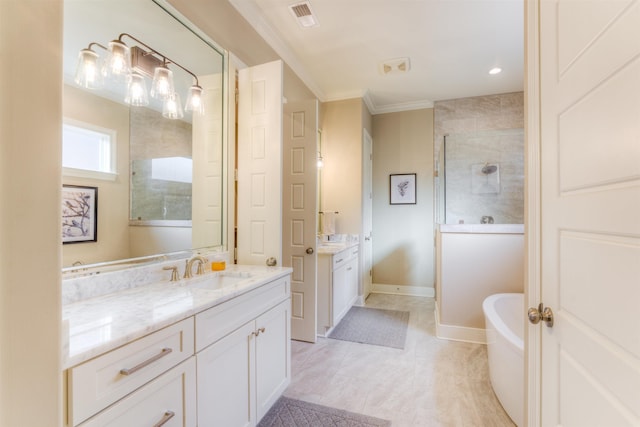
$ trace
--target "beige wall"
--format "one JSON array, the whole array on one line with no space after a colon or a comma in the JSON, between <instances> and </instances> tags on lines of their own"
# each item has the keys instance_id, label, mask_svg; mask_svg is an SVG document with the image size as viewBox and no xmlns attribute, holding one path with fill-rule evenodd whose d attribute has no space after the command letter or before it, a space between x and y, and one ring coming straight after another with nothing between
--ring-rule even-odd
<instances>
[{"instance_id":1,"label":"beige wall","mask_svg":"<svg viewBox=\"0 0 640 427\"><path fill-rule=\"evenodd\" d=\"M320 182L321 188L321 195L320 208L324 211L338 211L335 222L336 234L360 234L361 230L362 204L361 196L362 182L362 130L363 104L360 98L347 100L322 103L322 119L321 123L322 135L322 154L324 161Z\"/></svg>"},{"instance_id":2,"label":"beige wall","mask_svg":"<svg viewBox=\"0 0 640 427\"><path fill-rule=\"evenodd\" d=\"M434 282L433 182L433 109L422 109L410 111L375 115L373 119L373 250L374 254L373 277L374 284L379 284L433 288ZM416 205L389 205L389 174L416 173Z\"/></svg>"},{"instance_id":3,"label":"beige wall","mask_svg":"<svg viewBox=\"0 0 640 427\"><path fill-rule=\"evenodd\" d=\"M485 298L496 293L524 293L524 234L464 233L444 232L439 234L440 247L438 257L439 278L438 289L438 336L447 338L466 339L481 342L485 331L481 331L479 339L473 339L473 332L466 329L484 329L485 325L482 304Z\"/></svg>"},{"instance_id":4,"label":"beige wall","mask_svg":"<svg viewBox=\"0 0 640 427\"><path fill-rule=\"evenodd\" d=\"M10 427L62 426L60 354L61 302L60 284L61 244L60 202L61 174L61 134L62 114L61 107L62 77L61 70L62 2L57 0L0 1L0 57L10 59L11 65L0 68L0 194L1 201L0 218L0 425Z\"/></svg>"},{"instance_id":5,"label":"beige wall","mask_svg":"<svg viewBox=\"0 0 640 427\"><path fill-rule=\"evenodd\" d=\"M65 84L63 95L63 113L64 117L116 131L117 177L115 181L63 176L63 184L82 185L98 187L98 241L63 245L63 266L69 266L78 260L84 264L130 258L128 228L129 208L129 108L120 104L75 88Z\"/></svg>"}]
</instances>

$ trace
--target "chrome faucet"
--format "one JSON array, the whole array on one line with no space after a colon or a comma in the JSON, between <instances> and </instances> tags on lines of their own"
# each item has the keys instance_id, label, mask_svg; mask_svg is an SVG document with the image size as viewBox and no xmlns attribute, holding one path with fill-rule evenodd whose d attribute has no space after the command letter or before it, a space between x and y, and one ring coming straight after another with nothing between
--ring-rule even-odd
<instances>
[{"instance_id":1,"label":"chrome faucet","mask_svg":"<svg viewBox=\"0 0 640 427\"><path fill-rule=\"evenodd\" d=\"M200 255L197 255L186 261L185 272L183 278L192 278L192 267L194 262L198 262L196 275L200 275L204 274L204 264L208 262L208 260Z\"/></svg>"}]
</instances>

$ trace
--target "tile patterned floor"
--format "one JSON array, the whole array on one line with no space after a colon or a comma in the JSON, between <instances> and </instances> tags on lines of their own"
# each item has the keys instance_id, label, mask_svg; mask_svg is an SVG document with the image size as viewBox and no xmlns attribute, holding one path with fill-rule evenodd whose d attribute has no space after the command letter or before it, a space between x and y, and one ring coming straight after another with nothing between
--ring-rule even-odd
<instances>
[{"instance_id":1,"label":"tile patterned floor","mask_svg":"<svg viewBox=\"0 0 640 427\"><path fill-rule=\"evenodd\" d=\"M385 419L391 420L394 427L428 426L433 427L484 427L513 427L514 425L497 400L489 382L486 349L484 345L448 341L436 338L434 314L435 302L433 298L373 294L367 299L366 307L411 311L405 350L320 338L316 344L292 341L292 383L284 394L289 397Z\"/></svg>"}]
</instances>

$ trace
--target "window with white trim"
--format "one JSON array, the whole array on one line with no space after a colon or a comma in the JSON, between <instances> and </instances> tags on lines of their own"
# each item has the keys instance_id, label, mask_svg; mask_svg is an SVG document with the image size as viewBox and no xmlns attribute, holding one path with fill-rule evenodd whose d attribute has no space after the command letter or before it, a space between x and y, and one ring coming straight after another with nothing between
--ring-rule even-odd
<instances>
[{"instance_id":1,"label":"window with white trim","mask_svg":"<svg viewBox=\"0 0 640 427\"><path fill-rule=\"evenodd\" d=\"M66 120L63 124L62 159L63 175L104 179L115 179L116 173L116 134L114 130L106 129L79 122Z\"/></svg>"}]
</instances>

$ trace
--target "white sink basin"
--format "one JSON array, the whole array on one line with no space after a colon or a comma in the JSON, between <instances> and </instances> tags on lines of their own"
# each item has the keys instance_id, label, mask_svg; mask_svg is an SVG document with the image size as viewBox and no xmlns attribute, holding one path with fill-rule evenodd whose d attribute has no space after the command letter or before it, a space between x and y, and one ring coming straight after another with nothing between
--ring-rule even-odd
<instances>
[{"instance_id":1,"label":"white sink basin","mask_svg":"<svg viewBox=\"0 0 640 427\"><path fill-rule=\"evenodd\" d=\"M187 286L192 287L203 289L211 290L215 290L234 285L241 282L246 281L251 279L251 274L235 274L233 275L212 275L201 278L193 283L187 284Z\"/></svg>"}]
</instances>

